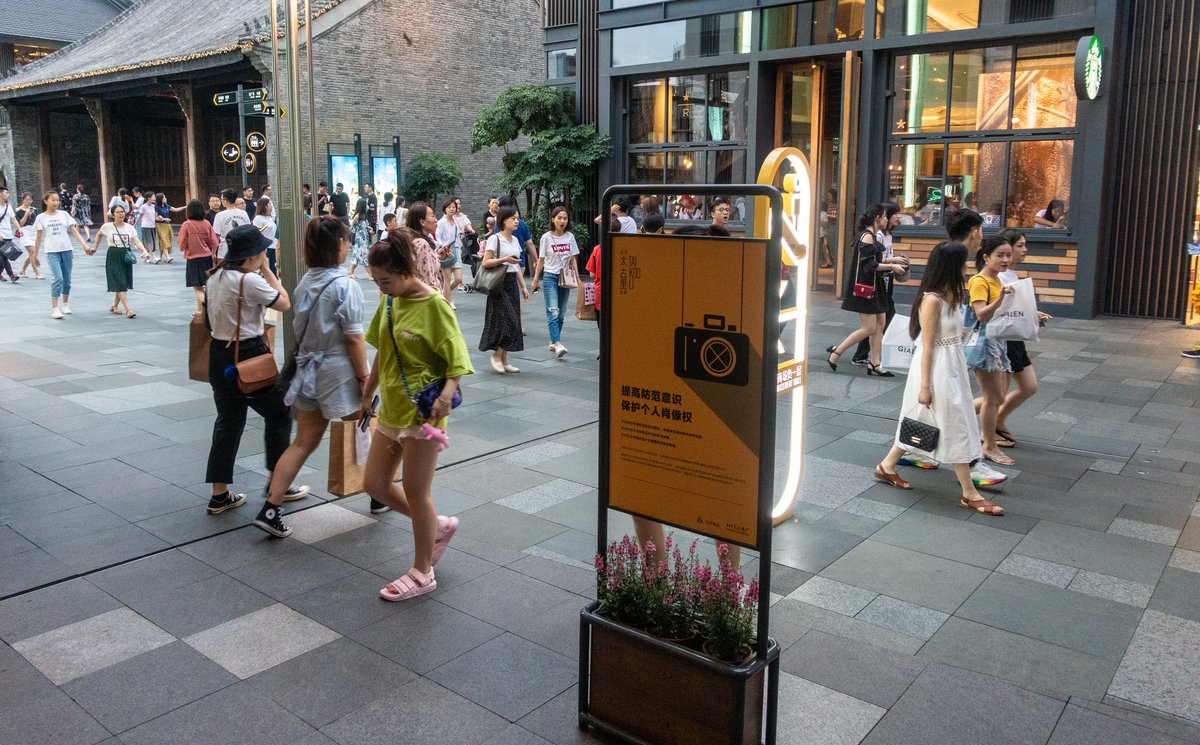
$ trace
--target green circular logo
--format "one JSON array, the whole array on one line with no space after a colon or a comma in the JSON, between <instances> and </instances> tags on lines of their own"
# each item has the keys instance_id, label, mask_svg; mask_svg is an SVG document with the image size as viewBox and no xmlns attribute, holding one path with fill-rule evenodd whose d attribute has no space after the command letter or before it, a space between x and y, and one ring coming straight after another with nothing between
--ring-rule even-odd
<instances>
[{"instance_id":1,"label":"green circular logo","mask_svg":"<svg viewBox=\"0 0 1200 745\"><path fill-rule=\"evenodd\" d=\"M1101 42L1098 37L1093 36L1090 41L1084 62L1084 80L1087 99L1095 99L1099 94L1102 78L1102 60L1103 56Z\"/></svg>"}]
</instances>

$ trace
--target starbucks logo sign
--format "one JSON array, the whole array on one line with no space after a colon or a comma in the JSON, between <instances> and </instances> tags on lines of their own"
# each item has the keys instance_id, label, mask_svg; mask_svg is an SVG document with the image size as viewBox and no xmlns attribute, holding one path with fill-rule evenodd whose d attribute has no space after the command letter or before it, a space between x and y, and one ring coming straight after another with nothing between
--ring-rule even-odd
<instances>
[{"instance_id":1,"label":"starbucks logo sign","mask_svg":"<svg viewBox=\"0 0 1200 745\"><path fill-rule=\"evenodd\" d=\"M1078 42L1075 60L1075 85L1077 97L1086 100L1094 100L1099 96L1103 71L1103 49L1100 39L1096 36L1082 37Z\"/></svg>"}]
</instances>

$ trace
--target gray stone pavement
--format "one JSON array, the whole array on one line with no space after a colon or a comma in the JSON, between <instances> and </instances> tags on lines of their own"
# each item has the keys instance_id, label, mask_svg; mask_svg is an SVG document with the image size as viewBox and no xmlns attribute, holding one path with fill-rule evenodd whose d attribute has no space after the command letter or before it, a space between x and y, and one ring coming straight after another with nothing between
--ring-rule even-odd
<instances>
[{"instance_id":1,"label":"gray stone pavement","mask_svg":"<svg viewBox=\"0 0 1200 745\"><path fill-rule=\"evenodd\" d=\"M398 515L370 516L363 496L333 501L324 490L326 450L318 451L300 479L315 489L289 518L295 536L278 542L249 526L263 482L260 430L254 417L242 445L236 487L253 495L247 506L215 518L205 514L204 462L214 413L208 388L186 380L187 326L193 306L180 264L136 267L135 320L108 315L101 258L78 255L74 315L60 322L48 318L47 281L0 286L6 332L0 344L0 686L0 743L569 743L597 741L574 725L578 612L592 594L590 563L595 546L597 337L593 326L570 320L563 338L572 354L551 361L538 302L527 308L528 350L517 355L521 375L496 377L479 354L434 485L438 510L462 517L462 528L438 569L439 590L410 603L385 604L375 591L409 567L412 540ZM782 644L781 743L1200 743L1200 452L1193 445L1200 433L1200 366L1177 355L1195 336L1172 323L1107 319L1053 322L1034 357L1043 388L1009 423L1021 441L1009 483L996 492L1008 515L991 519L957 508L953 480L946 472L905 471L917 490L903 493L870 477L893 432L904 378L878 380L847 364L836 374L812 365L805 483L796 518L774 530L772 633ZM815 299L812 350L839 341L854 322L829 296ZM460 316L470 346L481 325L482 297L460 295ZM615 513L610 524L619 534L629 519Z\"/></svg>"}]
</instances>

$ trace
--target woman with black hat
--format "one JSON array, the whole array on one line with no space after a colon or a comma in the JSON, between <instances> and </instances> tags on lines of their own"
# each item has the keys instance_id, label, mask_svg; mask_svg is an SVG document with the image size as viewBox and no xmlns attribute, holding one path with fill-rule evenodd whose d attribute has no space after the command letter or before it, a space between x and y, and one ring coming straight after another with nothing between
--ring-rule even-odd
<instances>
[{"instance_id":1,"label":"woman with black hat","mask_svg":"<svg viewBox=\"0 0 1200 745\"><path fill-rule=\"evenodd\" d=\"M273 385L260 392L245 395L238 386L236 362L271 353L263 337L265 307L286 312L291 306L289 295L268 265L266 251L272 242L252 225L240 225L231 230L224 236L227 249L221 266L207 279L205 304L206 318L213 340L210 346L209 375L217 411L205 480L212 484L212 497L207 509L210 514L217 514L244 504L247 495L230 493L227 486L232 481L237 452L245 426L248 407L263 416L266 465L268 471L273 471L278 460L291 442L291 418L281 390ZM277 537L285 537L291 530L281 521L281 508L266 502L253 523ZM290 488L284 498L288 500L304 498L308 487Z\"/></svg>"}]
</instances>

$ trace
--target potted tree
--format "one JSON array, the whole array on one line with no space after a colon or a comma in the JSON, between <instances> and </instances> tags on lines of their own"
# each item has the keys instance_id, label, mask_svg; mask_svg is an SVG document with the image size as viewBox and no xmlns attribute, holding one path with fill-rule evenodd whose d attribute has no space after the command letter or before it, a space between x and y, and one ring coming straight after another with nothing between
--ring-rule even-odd
<instances>
[{"instance_id":1,"label":"potted tree","mask_svg":"<svg viewBox=\"0 0 1200 745\"><path fill-rule=\"evenodd\" d=\"M642 550L627 536L596 557L597 601L581 611L580 722L637 743L762 743L766 668L778 658L778 646L769 639L764 656L755 655L755 621L759 599L757 579L748 583L730 562L727 545L718 546L718 568L698 562L694 541L685 555L669 538L661 553L650 543Z\"/></svg>"}]
</instances>

